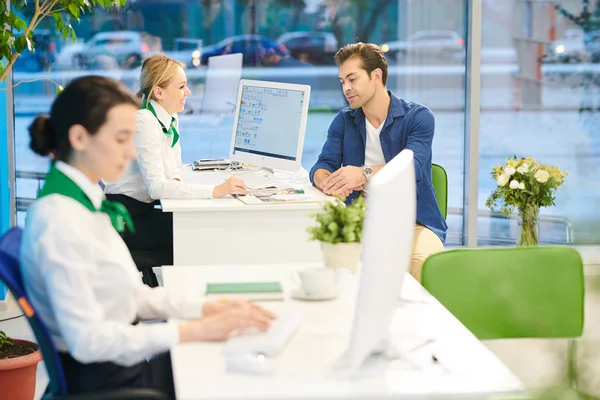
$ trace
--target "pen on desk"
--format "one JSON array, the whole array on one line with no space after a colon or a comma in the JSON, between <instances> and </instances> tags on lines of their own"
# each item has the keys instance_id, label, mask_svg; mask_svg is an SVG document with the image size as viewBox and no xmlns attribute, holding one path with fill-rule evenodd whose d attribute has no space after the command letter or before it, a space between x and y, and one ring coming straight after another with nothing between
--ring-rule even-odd
<instances>
[{"instance_id":1,"label":"pen on desk","mask_svg":"<svg viewBox=\"0 0 600 400\"><path fill-rule=\"evenodd\" d=\"M433 364L434 364L441 367L446 373L451 373L452 371L445 365L444 364L446 363L441 363L439 357L434 354L431 355L431 356Z\"/></svg>"}]
</instances>

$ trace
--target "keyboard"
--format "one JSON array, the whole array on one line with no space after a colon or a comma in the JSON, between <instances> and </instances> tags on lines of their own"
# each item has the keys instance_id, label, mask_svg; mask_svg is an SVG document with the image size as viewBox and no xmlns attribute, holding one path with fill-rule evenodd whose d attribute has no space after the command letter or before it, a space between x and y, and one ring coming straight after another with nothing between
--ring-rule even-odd
<instances>
[{"instance_id":1,"label":"keyboard","mask_svg":"<svg viewBox=\"0 0 600 400\"><path fill-rule=\"evenodd\" d=\"M226 170L226 169L230 168L231 164L228 160L195 160L192 165L193 170L198 171Z\"/></svg>"},{"instance_id":2,"label":"keyboard","mask_svg":"<svg viewBox=\"0 0 600 400\"><path fill-rule=\"evenodd\" d=\"M281 353L283 349L299 328L302 315L301 311L296 311L286 314L280 315L272 324L267 332L260 332L256 331L231 338L226 343L223 350L223 355L228 356L235 354L250 353L262 354L269 357L273 357Z\"/></svg>"},{"instance_id":3,"label":"keyboard","mask_svg":"<svg viewBox=\"0 0 600 400\"><path fill-rule=\"evenodd\" d=\"M282 188L286 188L290 186L283 183L277 180L272 175L267 177L258 173L243 173L241 174L234 174L234 176L242 180L246 186L246 188L252 190L265 188L270 187Z\"/></svg>"}]
</instances>

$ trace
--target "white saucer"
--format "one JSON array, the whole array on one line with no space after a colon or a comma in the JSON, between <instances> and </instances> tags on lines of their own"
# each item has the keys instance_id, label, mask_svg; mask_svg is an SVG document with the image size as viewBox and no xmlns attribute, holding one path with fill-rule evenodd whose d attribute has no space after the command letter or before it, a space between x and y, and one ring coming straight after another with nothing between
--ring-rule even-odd
<instances>
[{"instance_id":1,"label":"white saucer","mask_svg":"<svg viewBox=\"0 0 600 400\"><path fill-rule=\"evenodd\" d=\"M304 292L301 288L293 288L291 291L291 296L296 299L310 301L322 301L335 299L340 295L338 290L327 293L317 294L308 294Z\"/></svg>"}]
</instances>

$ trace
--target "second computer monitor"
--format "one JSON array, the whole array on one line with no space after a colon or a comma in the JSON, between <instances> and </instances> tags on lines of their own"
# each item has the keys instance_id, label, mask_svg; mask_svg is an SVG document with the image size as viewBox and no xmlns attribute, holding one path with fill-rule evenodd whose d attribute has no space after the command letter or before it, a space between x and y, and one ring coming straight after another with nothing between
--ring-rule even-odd
<instances>
[{"instance_id":1,"label":"second computer monitor","mask_svg":"<svg viewBox=\"0 0 600 400\"><path fill-rule=\"evenodd\" d=\"M241 80L239 85L236 111L234 119L230 157L231 161L256 165L267 168L295 172L301 168L301 158L306 130L310 95L310 86L275 82L246 80Z\"/></svg>"},{"instance_id":2,"label":"second computer monitor","mask_svg":"<svg viewBox=\"0 0 600 400\"><path fill-rule=\"evenodd\" d=\"M367 211L363 229L362 264L353 327L350 340L350 345L343 359L345 369L358 370L366 358L372 353L385 350L388 345L388 333L394 314L396 306L410 262L416 216L416 187L413 152L405 149L393 159L371 179L368 185Z\"/></svg>"},{"instance_id":3,"label":"second computer monitor","mask_svg":"<svg viewBox=\"0 0 600 400\"><path fill-rule=\"evenodd\" d=\"M235 113L236 105L237 91L242 73L243 54L239 53L209 57L208 66L206 73L204 89L202 100L201 115L210 115L231 116Z\"/></svg>"}]
</instances>

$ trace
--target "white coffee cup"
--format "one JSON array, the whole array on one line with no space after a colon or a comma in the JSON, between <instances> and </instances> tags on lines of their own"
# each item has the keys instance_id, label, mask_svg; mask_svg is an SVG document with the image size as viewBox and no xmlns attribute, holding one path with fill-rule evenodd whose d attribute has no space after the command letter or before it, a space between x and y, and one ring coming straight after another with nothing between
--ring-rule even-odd
<instances>
[{"instance_id":1,"label":"white coffee cup","mask_svg":"<svg viewBox=\"0 0 600 400\"><path fill-rule=\"evenodd\" d=\"M340 271L330 268L309 268L295 273L293 277L294 282L302 287L303 290L306 295L313 296L328 295L333 293L337 293L340 274Z\"/></svg>"}]
</instances>

